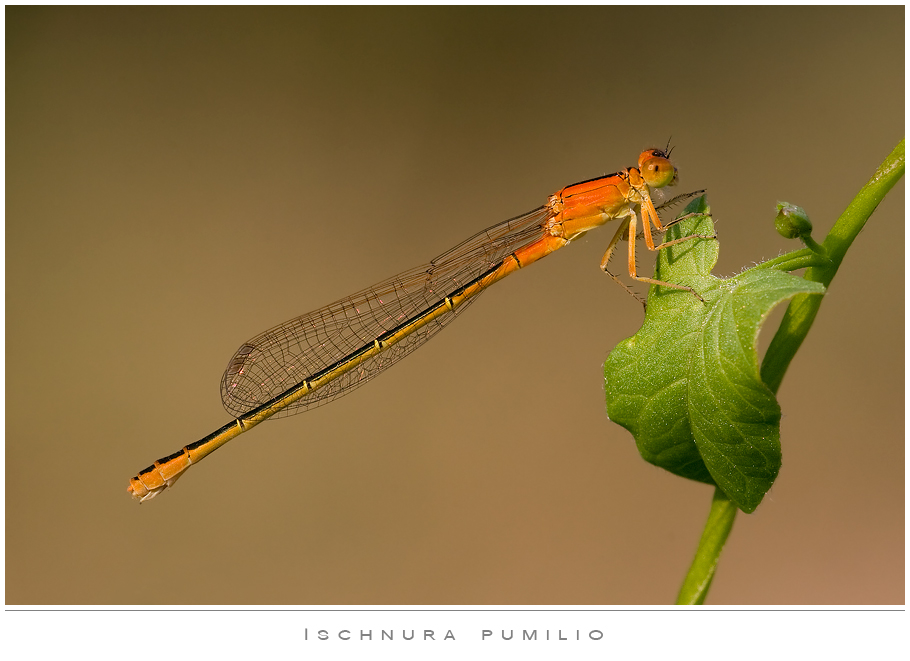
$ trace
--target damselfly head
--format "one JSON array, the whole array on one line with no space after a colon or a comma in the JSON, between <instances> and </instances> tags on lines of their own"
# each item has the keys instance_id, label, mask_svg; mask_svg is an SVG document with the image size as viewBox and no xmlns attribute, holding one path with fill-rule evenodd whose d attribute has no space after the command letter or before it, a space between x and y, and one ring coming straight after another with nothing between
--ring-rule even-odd
<instances>
[{"instance_id":1,"label":"damselfly head","mask_svg":"<svg viewBox=\"0 0 910 661\"><path fill-rule=\"evenodd\" d=\"M639 158L639 170L646 183L653 188L661 188L666 186L675 185L678 181L678 172L669 159L669 154L662 150L654 148L643 151Z\"/></svg>"}]
</instances>

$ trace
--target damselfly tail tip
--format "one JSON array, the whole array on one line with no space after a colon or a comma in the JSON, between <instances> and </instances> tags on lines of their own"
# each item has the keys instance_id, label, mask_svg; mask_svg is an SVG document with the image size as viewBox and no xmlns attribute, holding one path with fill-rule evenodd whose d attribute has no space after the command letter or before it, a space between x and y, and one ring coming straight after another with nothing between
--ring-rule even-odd
<instances>
[{"instance_id":1,"label":"damselfly tail tip","mask_svg":"<svg viewBox=\"0 0 910 661\"><path fill-rule=\"evenodd\" d=\"M156 489L148 489L139 481L138 476L130 479L130 484L127 488L127 492L141 503L154 497L166 487L160 487Z\"/></svg>"},{"instance_id":2,"label":"damselfly tail tip","mask_svg":"<svg viewBox=\"0 0 910 661\"><path fill-rule=\"evenodd\" d=\"M166 465L157 463L142 471L136 476L130 479L130 484L126 491L141 503L153 498L176 482L190 464L184 465L180 470L169 475L165 475Z\"/></svg>"}]
</instances>

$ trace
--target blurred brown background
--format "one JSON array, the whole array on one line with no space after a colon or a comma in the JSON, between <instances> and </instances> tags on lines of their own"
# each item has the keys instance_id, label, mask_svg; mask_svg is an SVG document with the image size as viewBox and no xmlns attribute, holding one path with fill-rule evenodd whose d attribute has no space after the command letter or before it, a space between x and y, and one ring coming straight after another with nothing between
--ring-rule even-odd
<instances>
[{"instance_id":1,"label":"blurred brown background","mask_svg":"<svg viewBox=\"0 0 910 661\"><path fill-rule=\"evenodd\" d=\"M537 206L563 185L632 165L641 149L673 141L683 189L707 188L721 240L720 276L797 247L774 232L774 204L784 199L808 210L819 240L904 134L904 8L718 9L76 9L7 7L6 302L6 603L17 604L661 604L673 601L708 515L711 488L666 474L640 460L628 432L608 422L603 403L602 362L613 345L640 325L642 308L597 268L612 229L597 232L496 287L446 332L363 390L304 415L265 424L216 453L170 491L140 507L125 492L130 475L229 421L217 391L226 362L245 338L431 258L482 228ZM712 604L897 604L904 596L904 182L882 204L852 248L780 392L784 467L758 512L738 517L708 600Z\"/></svg>"}]
</instances>

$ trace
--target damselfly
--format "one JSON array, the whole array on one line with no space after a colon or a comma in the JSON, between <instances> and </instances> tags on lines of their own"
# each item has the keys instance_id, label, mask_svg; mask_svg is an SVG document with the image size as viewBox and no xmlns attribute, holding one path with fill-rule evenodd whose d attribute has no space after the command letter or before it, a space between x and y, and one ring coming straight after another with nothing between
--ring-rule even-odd
<instances>
[{"instance_id":1,"label":"damselfly","mask_svg":"<svg viewBox=\"0 0 910 661\"><path fill-rule=\"evenodd\" d=\"M635 241L640 225L648 250L658 250L696 236L685 237L655 247L650 226L663 231L651 191L675 184L678 176L666 150L648 149L639 156L638 166L568 186L549 197L545 205L488 228L427 263L336 302L272 328L242 344L228 364L221 383L223 405L235 420L200 440L156 462L131 479L128 491L140 501L149 500L171 485L194 464L242 432L271 417L291 415L325 404L359 387L430 339L491 284L565 246L586 232L615 219L621 221L600 264L604 271L619 240L628 239L628 269L632 279L698 294L688 287L636 275Z\"/></svg>"}]
</instances>

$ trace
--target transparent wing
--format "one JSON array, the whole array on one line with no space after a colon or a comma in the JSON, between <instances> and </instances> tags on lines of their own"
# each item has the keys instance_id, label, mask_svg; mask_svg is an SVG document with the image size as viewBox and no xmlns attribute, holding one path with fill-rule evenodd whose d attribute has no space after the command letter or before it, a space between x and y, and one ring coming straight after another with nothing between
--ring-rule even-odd
<instances>
[{"instance_id":1,"label":"transparent wing","mask_svg":"<svg viewBox=\"0 0 910 661\"><path fill-rule=\"evenodd\" d=\"M283 323L245 342L233 356L222 378L221 391L225 409L236 417L262 404L329 366L420 312L430 307L500 262L514 250L541 237L548 214L547 207L541 207L483 230L427 264L409 270L322 308ZM274 418L291 415L322 405L354 390L426 342L453 319L477 297L472 297L457 309L457 313L443 315L417 330L384 352L365 360L357 367L277 413Z\"/></svg>"}]
</instances>

